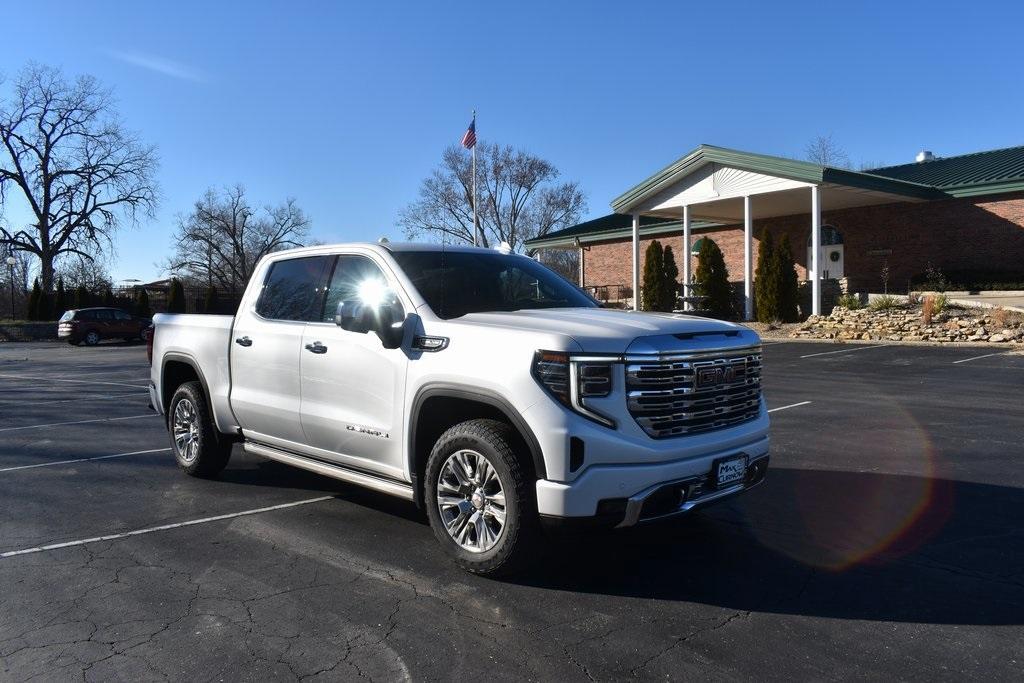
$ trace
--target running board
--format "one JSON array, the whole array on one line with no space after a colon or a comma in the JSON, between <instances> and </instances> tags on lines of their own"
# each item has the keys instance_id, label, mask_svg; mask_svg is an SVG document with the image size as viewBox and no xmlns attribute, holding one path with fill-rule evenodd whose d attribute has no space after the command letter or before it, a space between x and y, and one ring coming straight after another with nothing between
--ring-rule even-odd
<instances>
[{"instance_id":1,"label":"running board","mask_svg":"<svg viewBox=\"0 0 1024 683\"><path fill-rule=\"evenodd\" d=\"M258 443L246 441L243 447L245 451L276 461L339 480L398 497L410 501L414 500L413 487L409 484L385 478L297 455Z\"/></svg>"}]
</instances>

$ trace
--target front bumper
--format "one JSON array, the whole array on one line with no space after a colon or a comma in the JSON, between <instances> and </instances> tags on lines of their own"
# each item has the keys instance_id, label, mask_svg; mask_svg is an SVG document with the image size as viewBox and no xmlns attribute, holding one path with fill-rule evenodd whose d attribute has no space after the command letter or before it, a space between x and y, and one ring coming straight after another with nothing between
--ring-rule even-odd
<instances>
[{"instance_id":1,"label":"front bumper","mask_svg":"<svg viewBox=\"0 0 1024 683\"><path fill-rule=\"evenodd\" d=\"M752 442L696 457L660 463L621 465L591 466L571 483L540 480L536 485L538 512L548 525L571 526L576 525L626 527L642 522L686 513L693 509L740 493L760 483L765 475L768 463L768 437L764 436ZM718 488L713 485L712 470L717 460L742 454L747 456L746 478L734 485Z\"/></svg>"}]
</instances>

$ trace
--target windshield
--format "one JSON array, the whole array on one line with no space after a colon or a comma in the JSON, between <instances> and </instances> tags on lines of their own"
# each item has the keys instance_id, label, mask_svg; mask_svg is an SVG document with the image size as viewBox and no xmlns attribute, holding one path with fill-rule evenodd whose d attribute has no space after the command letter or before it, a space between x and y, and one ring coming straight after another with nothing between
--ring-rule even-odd
<instances>
[{"instance_id":1,"label":"windshield","mask_svg":"<svg viewBox=\"0 0 1024 683\"><path fill-rule=\"evenodd\" d=\"M598 303L560 276L532 259L517 255L483 252L402 251L393 253L394 257L435 314L442 319L453 319L469 313L574 307L595 308Z\"/></svg>"}]
</instances>

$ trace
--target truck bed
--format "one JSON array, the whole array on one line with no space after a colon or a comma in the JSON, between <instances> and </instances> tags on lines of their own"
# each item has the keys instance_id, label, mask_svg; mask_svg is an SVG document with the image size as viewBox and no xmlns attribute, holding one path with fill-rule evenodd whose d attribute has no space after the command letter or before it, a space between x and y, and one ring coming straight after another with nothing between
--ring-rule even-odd
<instances>
[{"instance_id":1,"label":"truck bed","mask_svg":"<svg viewBox=\"0 0 1024 683\"><path fill-rule=\"evenodd\" d=\"M229 405L231 336L235 316L196 314L157 314L153 320L155 326L153 356L164 364L180 361L187 361L199 371L206 395L210 398L213 416L219 430L225 433L235 432L238 428ZM166 413L166 397L161 395L160 379L163 373L159 363L155 363L152 369L151 379L156 386L160 412Z\"/></svg>"}]
</instances>

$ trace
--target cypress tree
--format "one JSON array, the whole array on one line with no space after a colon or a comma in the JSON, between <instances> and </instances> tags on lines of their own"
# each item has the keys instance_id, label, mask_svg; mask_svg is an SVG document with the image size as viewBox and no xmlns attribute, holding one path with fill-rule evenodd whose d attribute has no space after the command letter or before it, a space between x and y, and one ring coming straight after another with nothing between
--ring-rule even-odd
<instances>
[{"instance_id":1,"label":"cypress tree","mask_svg":"<svg viewBox=\"0 0 1024 683\"><path fill-rule=\"evenodd\" d=\"M103 299L103 306L113 307L116 303L114 295L111 289L108 287L105 291Z\"/></svg>"},{"instance_id":2,"label":"cypress tree","mask_svg":"<svg viewBox=\"0 0 1024 683\"><path fill-rule=\"evenodd\" d=\"M724 257L718 246L711 239L703 238L698 256L698 264L695 274L696 293L705 297L703 305L709 312L712 317L724 319L732 318L734 314L732 291L729 281L728 271L724 261Z\"/></svg>"},{"instance_id":3,"label":"cypress tree","mask_svg":"<svg viewBox=\"0 0 1024 683\"><path fill-rule=\"evenodd\" d=\"M141 288L137 295L135 303L136 314L141 317L145 318L149 318L153 315L150 306L149 297L147 291L143 288Z\"/></svg>"},{"instance_id":4,"label":"cypress tree","mask_svg":"<svg viewBox=\"0 0 1024 683\"><path fill-rule=\"evenodd\" d=\"M90 304L91 295L84 285L80 285L75 289L74 296L74 308L79 309L88 307Z\"/></svg>"},{"instance_id":5,"label":"cypress tree","mask_svg":"<svg viewBox=\"0 0 1024 683\"><path fill-rule=\"evenodd\" d=\"M66 291L62 276L58 280L58 284L53 302L52 317L47 318L51 320L59 319L69 307L69 298Z\"/></svg>"},{"instance_id":6,"label":"cypress tree","mask_svg":"<svg viewBox=\"0 0 1024 683\"><path fill-rule=\"evenodd\" d=\"M676 300L679 289L679 281L678 283L679 272L671 245L667 245L664 249L663 256L663 275L664 279L663 292L666 299L662 310L671 311L676 308Z\"/></svg>"},{"instance_id":7,"label":"cypress tree","mask_svg":"<svg viewBox=\"0 0 1024 683\"><path fill-rule=\"evenodd\" d=\"M167 308L167 313L184 313L186 308L184 289L180 280L176 278L172 278L168 297Z\"/></svg>"},{"instance_id":8,"label":"cypress tree","mask_svg":"<svg viewBox=\"0 0 1024 683\"><path fill-rule=\"evenodd\" d=\"M642 280L642 293L640 301L640 310L651 311L663 310L664 298L663 289L664 279L664 254L662 245L655 239L648 247L645 253L645 259Z\"/></svg>"},{"instance_id":9,"label":"cypress tree","mask_svg":"<svg viewBox=\"0 0 1024 683\"><path fill-rule=\"evenodd\" d=\"M785 322L796 322L799 318L798 308L799 298L799 283L792 256L790 241L788 235L784 234L775 250L776 270L779 274L779 282L778 311L779 319Z\"/></svg>"},{"instance_id":10,"label":"cypress tree","mask_svg":"<svg viewBox=\"0 0 1024 683\"><path fill-rule=\"evenodd\" d=\"M32 289L28 299L27 312L27 320L34 321L40 320L40 306L42 302L42 293L40 283L37 276L34 280Z\"/></svg>"},{"instance_id":11,"label":"cypress tree","mask_svg":"<svg viewBox=\"0 0 1024 683\"><path fill-rule=\"evenodd\" d=\"M772 322L776 320L781 320L779 304L781 271L778 267L778 259L776 259L773 234L766 230L760 243L755 273L755 311L756 319L761 322Z\"/></svg>"},{"instance_id":12,"label":"cypress tree","mask_svg":"<svg viewBox=\"0 0 1024 683\"><path fill-rule=\"evenodd\" d=\"M209 285L205 293L203 303L203 312L210 314L216 313L218 309L218 305L217 290L213 285Z\"/></svg>"}]
</instances>

